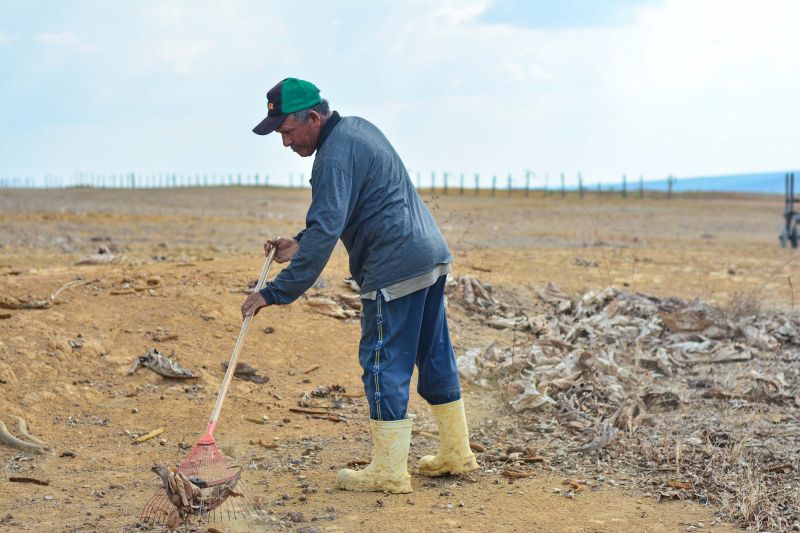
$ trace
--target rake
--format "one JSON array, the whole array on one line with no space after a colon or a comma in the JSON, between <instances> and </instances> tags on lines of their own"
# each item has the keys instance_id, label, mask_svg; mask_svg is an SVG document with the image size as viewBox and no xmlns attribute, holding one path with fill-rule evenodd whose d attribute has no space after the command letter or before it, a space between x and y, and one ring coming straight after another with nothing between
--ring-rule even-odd
<instances>
[{"instance_id":1,"label":"rake","mask_svg":"<svg viewBox=\"0 0 800 533\"><path fill-rule=\"evenodd\" d=\"M259 503L250 496L243 481L238 479L242 469L229 464L217 446L213 436L227 391L234 374L238 356L244 342L253 315L245 317L242 325L218 394L217 399L205 432L190 451L176 471L196 483L201 487L220 494L222 489L229 487L233 490L230 496L222 498L209 498L198 506L195 511L184 518L183 523L187 524L193 521L211 522L244 520L260 507ZM144 522L163 525L167 523L176 512L176 508L170 501L164 485L153 495L142 510L140 517ZM261 290L265 284L275 252L274 246L264 263L255 291Z\"/></svg>"}]
</instances>

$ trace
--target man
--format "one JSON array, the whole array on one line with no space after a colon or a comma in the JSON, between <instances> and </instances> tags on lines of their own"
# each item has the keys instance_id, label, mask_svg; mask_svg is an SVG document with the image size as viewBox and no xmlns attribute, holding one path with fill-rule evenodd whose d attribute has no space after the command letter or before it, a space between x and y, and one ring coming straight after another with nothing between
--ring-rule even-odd
<instances>
[{"instance_id":1,"label":"man","mask_svg":"<svg viewBox=\"0 0 800 533\"><path fill-rule=\"evenodd\" d=\"M268 116L252 130L262 136L277 130L284 144L303 158L316 153L312 171L312 201L306 217L306 228L293 238L276 238L265 242L265 253L276 247L276 261L292 263L262 290L249 296L242 305L243 316L257 313L263 306L289 304L310 288L320 274L340 238L348 252L350 272L359 286L363 305L359 357L363 372L362 378L369 406L373 451L372 463L361 471L342 469L337 474L337 487L347 490L403 493L412 492L407 466L412 423L406 416L410 381L415 363L418 368L418 393L431 404L440 433L440 448L436 455L423 457L418 464L419 473L434 476L467 472L479 468L470 447L463 403L444 307L444 287L452 256L438 227L414 188L401 159L383 134L370 122L357 117L342 117L321 98L317 87L306 81L287 77L268 92Z\"/></svg>"}]
</instances>

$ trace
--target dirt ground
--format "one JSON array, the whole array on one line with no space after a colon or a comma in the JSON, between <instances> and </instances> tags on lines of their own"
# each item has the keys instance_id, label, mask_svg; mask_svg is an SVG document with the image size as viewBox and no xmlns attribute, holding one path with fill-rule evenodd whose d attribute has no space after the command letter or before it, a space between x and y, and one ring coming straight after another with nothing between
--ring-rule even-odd
<instances>
[{"instance_id":1,"label":"dirt ground","mask_svg":"<svg viewBox=\"0 0 800 533\"><path fill-rule=\"evenodd\" d=\"M0 531L149 531L139 525L138 512L161 483L149 468L155 464L178 464L203 431L240 326L239 306L264 261L261 247L265 236L291 235L302 227L310 191L252 187L123 191L76 189L51 191L3 190L0 194L0 296L41 301L74 279L80 282L64 290L47 310L0 310L0 359L0 419L10 426L8 415L24 416L32 434L52 444L56 453L31 457L0 445L4 475L0 481ZM361 389L357 356L359 322L319 315L300 302L268 309L256 316L240 358L270 377L266 385L234 380L215 436L234 464L247 465L242 478L263 505L266 517L254 524L215 524L220 530L355 531L733 531L740 527L719 517L715 506L681 501L663 502L626 486L625 475L609 466L605 481L567 496L565 479L574 477L544 463L533 465L534 476L511 481L491 467L462 478L427 479L414 474L412 495L356 494L334 490L335 471L351 461L370 459L366 402L355 397L340 410L344 423L289 412L305 394L320 385L340 384L350 393ZM800 279L795 253L777 246L783 199L765 196L684 195L674 198L578 197L434 195L423 194L452 247L455 275L471 274L523 302L535 300L535 289L553 281L570 294L613 285L656 295L703 299L723 306L743 294L756 298L764 306L787 310L795 306L792 282ZM451 331L457 355L491 340L511 342L511 332L476 327L460 309L450 306ZM464 394L473 435L493 418L512 416L496 394L465 385ZM167 380L144 368L128 376L131 361L153 347L200 375L195 381ZM347 256L340 244L323 274L320 293L341 291L347 273ZM435 428L425 403L413 393L409 412L416 414L415 428ZM419 434L412 439L411 470L420 456L435 451L436 441ZM74 265L103 245L116 256L112 263L96 265ZM8 482L10 475L49 480L49 486ZM164 433L140 445L133 438L163 426ZM258 440L277 444L276 449L259 446ZM246 419L268 417L263 426ZM487 445L504 446L501 436Z\"/></svg>"}]
</instances>

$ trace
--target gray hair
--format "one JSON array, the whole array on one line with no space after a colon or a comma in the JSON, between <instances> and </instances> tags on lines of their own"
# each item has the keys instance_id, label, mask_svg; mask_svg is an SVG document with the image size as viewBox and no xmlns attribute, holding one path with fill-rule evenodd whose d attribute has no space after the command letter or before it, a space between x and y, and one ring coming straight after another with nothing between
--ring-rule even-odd
<instances>
[{"instance_id":1,"label":"gray hair","mask_svg":"<svg viewBox=\"0 0 800 533\"><path fill-rule=\"evenodd\" d=\"M318 113L323 119L327 119L331 113L329 103L326 99L322 99L319 103L309 108L294 112L292 114L298 122L303 123L308 122L309 112L313 110Z\"/></svg>"}]
</instances>

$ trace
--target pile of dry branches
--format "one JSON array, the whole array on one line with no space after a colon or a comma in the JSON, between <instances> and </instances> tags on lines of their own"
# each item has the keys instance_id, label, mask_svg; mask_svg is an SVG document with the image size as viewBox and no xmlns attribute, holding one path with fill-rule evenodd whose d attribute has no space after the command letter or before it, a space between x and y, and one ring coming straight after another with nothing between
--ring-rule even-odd
<instances>
[{"instance_id":1,"label":"pile of dry branches","mask_svg":"<svg viewBox=\"0 0 800 533\"><path fill-rule=\"evenodd\" d=\"M502 348L496 344L472 349L457 358L462 379L483 386L499 387L516 419L530 420L528 437L547 431L547 444L554 449L551 465L580 470L589 452L619 467L630 469L638 483L659 498L690 498L717 504L727 515L762 529L790 529L800 522L800 468L796 460L800 446L800 315L759 311L755 305L736 305L724 310L702 302L650 296L611 287L572 298L552 284L538 291L549 310L544 313L501 314L506 307L487 291L483 307L474 295L477 279L460 278L459 286L469 285L470 291L450 291L451 297L473 312L479 307L486 310L481 320L491 325L491 316L498 316L515 329L526 333L524 343Z\"/></svg>"}]
</instances>

